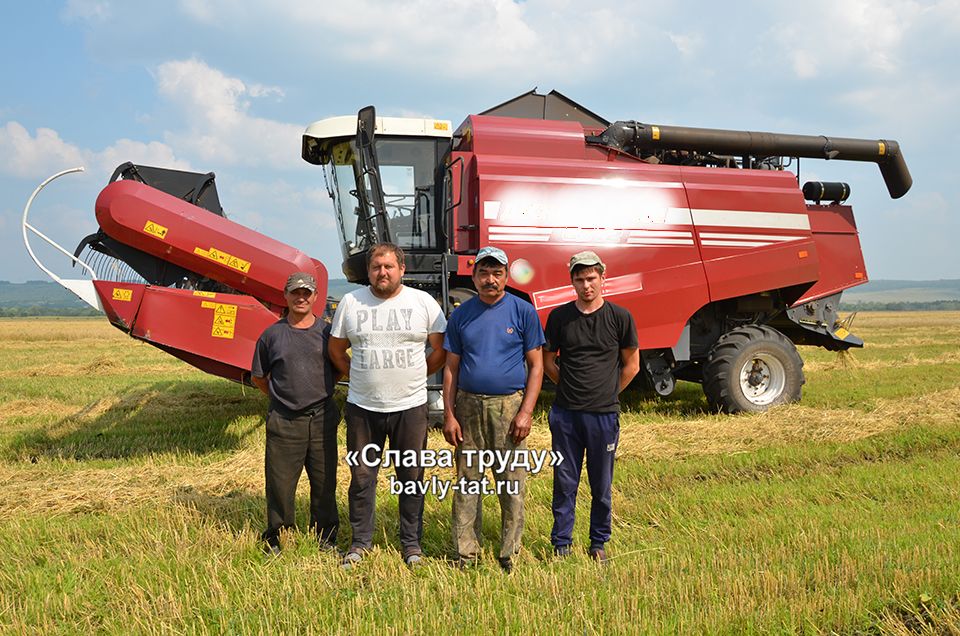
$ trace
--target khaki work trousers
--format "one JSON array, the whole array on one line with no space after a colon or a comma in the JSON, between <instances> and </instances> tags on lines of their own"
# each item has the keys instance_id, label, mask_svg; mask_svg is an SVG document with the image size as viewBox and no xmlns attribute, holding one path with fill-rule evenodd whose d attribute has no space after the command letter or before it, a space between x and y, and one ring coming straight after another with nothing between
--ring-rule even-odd
<instances>
[{"instance_id":1,"label":"khaki work trousers","mask_svg":"<svg viewBox=\"0 0 960 636\"><path fill-rule=\"evenodd\" d=\"M508 466L505 471L497 472L496 466L492 469L494 481L483 489L484 494L464 493L464 482L480 482L486 478L478 465L477 454L463 451L491 450L504 452L526 449L526 440L514 445L509 433L511 421L519 410L523 396L522 391L508 395L480 395L459 390L456 397L455 413L462 429L463 439L456 452L457 488L453 496L452 528L454 544L459 556L464 559L476 559L480 555L482 531L482 497L492 493L498 495L501 511L501 540L500 559L512 558L520 550L524 519L524 503L527 469ZM473 462L466 461L471 455Z\"/></svg>"}]
</instances>

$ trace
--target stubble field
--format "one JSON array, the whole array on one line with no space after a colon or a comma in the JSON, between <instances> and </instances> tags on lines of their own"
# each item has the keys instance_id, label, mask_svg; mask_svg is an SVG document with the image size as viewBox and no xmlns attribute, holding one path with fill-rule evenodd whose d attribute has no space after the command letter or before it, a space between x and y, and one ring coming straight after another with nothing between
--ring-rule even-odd
<instances>
[{"instance_id":1,"label":"stubble field","mask_svg":"<svg viewBox=\"0 0 960 636\"><path fill-rule=\"evenodd\" d=\"M500 513L494 496L484 501L485 560L465 572L451 567L450 502L428 495L424 518L427 565L413 572L402 565L396 540L397 506L381 470L376 549L357 569L343 572L336 554L320 552L306 531L286 535L282 557L267 558L256 541L263 522L263 395L203 374L95 319L0 319L0 497L0 631L16 633L480 633L725 633L960 634L960 312L859 314L853 330L867 341L867 348L843 356L804 347L806 379L803 402L760 415L710 415L698 386L683 383L668 400L626 396L614 486L614 535L605 567L589 561L585 551L590 492L581 487L573 557L557 562L549 545L552 476L549 469L529 479L524 550L512 575L503 575L495 560ZM549 449L546 414L552 395L543 393L529 445ZM350 541L346 510L347 467L341 461L338 494L341 513L341 549ZM306 479L298 495L300 528L306 526ZM440 431L432 431L429 447L444 448Z\"/></svg>"}]
</instances>

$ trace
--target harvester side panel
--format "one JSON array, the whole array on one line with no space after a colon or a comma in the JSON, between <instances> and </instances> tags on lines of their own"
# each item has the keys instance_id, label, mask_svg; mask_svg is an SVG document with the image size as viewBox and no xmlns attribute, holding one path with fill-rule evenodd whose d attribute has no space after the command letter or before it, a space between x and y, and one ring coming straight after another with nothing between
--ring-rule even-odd
<instances>
[{"instance_id":1,"label":"harvester side panel","mask_svg":"<svg viewBox=\"0 0 960 636\"><path fill-rule=\"evenodd\" d=\"M627 157L584 146L581 126L569 123L472 117L471 135L479 189L471 209L479 225L479 244L502 247L512 261L510 286L528 295L544 321L552 308L575 298L566 265L572 254L589 248L597 252L608 266L605 295L635 313L642 348L669 347L675 345L689 317L709 300L703 267L693 233L693 225L679 167L651 165ZM546 154L534 156L533 147ZM468 266L458 273L470 275Z\"/></svg>"},{"instance_id":2,"label":"harvester side panel","mask_svg":"<svg viewBox=\"0 0 960 636\"><path fill-rule=\"evenodd\" d=\"M198 292L151 286L144 289L143 298L131 335L172 353L205 371L238 381L250 370L256 341L264 330L278 319L278 315L271 312L255 299L249 296L230 294Z\"/></svg>"},{"instance_id":3,"label":"harvester side panel","mask_svg":"<svg viewBox=\"0 0 960 636\"><path fill-rule=\"evenodd\" d=\"M227 219L212 214L178 198L137 182L125 180L112 183L101 192L96 204L96 215L101 227L111 238L253 296L278 308L285 307L283 289L287 276L296 271L315 273L320 297L326 297L327 272L319 262L298 250Z\"/></svg>"},{"instance_id":4,"label":"harvester side panel","mask_svg":"<svg viewBox=\"0 0 960 636\"><path fill-rule=\"evenodd\" d=\"M828 296L868 281L857 228L852 209L848 206L840 205L808 205L808 212L814 239L822 261L831 265L821 268L819 280L799 299L798 304Z\"/></svg>"},{"instance_id":5,"label":"harvester side panel","mask_svg":"<svg viewBox=\"0 0 960 636\"><path fill-rule=\"evenodd\" d=\"M710 300L715 301L744 296L764 291L812 284L820 276L820 263L811 231L806 205L792 173L781 171L689 167L681 169L710 290Z\"/></svg>"},{"instance_id":6,"label":"harvester side panel","mask_svg":"<svg viewBox=\"0 0 960 636\"><path fill-rule=\"evenodd\" d=\"M123 283L101 280L92 281L100 300L101 305L110 323L128 334L132 328L141 304L146 285L141 284Z\"/></svg>"}]
</instances>

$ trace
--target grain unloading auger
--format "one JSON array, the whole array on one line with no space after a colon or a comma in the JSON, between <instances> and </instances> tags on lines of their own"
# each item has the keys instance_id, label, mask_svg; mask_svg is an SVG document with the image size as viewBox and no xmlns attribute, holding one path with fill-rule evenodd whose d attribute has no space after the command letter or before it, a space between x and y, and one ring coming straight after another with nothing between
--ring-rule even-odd
<instances>
[{"instance_id":1,"label":"grain unloading auger","mask_svg":"<svg viewBox=\"0 0 960 636\"><path fill-rule=\"evenodd\" d=\"M42 183L30 197L23 212L23 237L28 253L41 270L92 307L105 313L112 325L208 373L241 382L247 380L256 340L266 327L277 320L286 305L282 291L288 275L299 270L315 274L321 299L326 297L327 273L322 263L296 249L225 218L211 173L203 174L128 164L119 166L97 199L95 210L100 229L82 240L72 255L29 223L28 216L33 201L44 187L58 177L83 170L76 168L58 173ZM62 279L40 262L30 245L28 231L63 253L82 269L84 278Z\"/></svg>"}]
</instances>

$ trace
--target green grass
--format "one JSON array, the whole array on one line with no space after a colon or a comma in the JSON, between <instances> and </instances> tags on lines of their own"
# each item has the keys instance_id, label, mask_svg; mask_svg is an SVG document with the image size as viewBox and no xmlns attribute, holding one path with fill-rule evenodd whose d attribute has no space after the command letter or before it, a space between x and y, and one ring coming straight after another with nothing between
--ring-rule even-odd
<instances>
[{"instance_id":1,"label":"green grass","mask_svg":"<svg viewBox=\"0 0 960 636\"><path fill-rule=\"evenodd\" d=\"M494 497L484 501L486 552L478 568L462 571L450 567L450 502L427 498L423 547L429 558L423 569L409 572L401 563L396 536L397 506L381 480L374 552L354 571L342 571L334 554L321 552L303 531L284 536L284 555L271 561L262 555L256 538L264 522L262 395L199 373L97 321L0 320L0 349L8 362L0 375L0 534L6 560L0 571L0 631L16 633L501 633L960 634L960 361L954 360L960 340L960 313L860 315L854 329L869 345L845 359L815 349L801 351L808 364L804 401L763 415L722 417L709 413L698 386L682 383L668 400L626 397L614 490L614 534L607 566L597 566L584 554L590 497L582 485L572 558L554 561L549 543L552 478L548 470L529 479L524 550L513 575L503 576L495 561L500 514ZM543 395L530 442L536 449L549 446ZM348 470L340 464L341 549L350 541L345 502ZM300 484L298 522L306 523L307 489ZM430 447L445 446L439 432L431 432Z\"/></svg>"}]
</instances>

